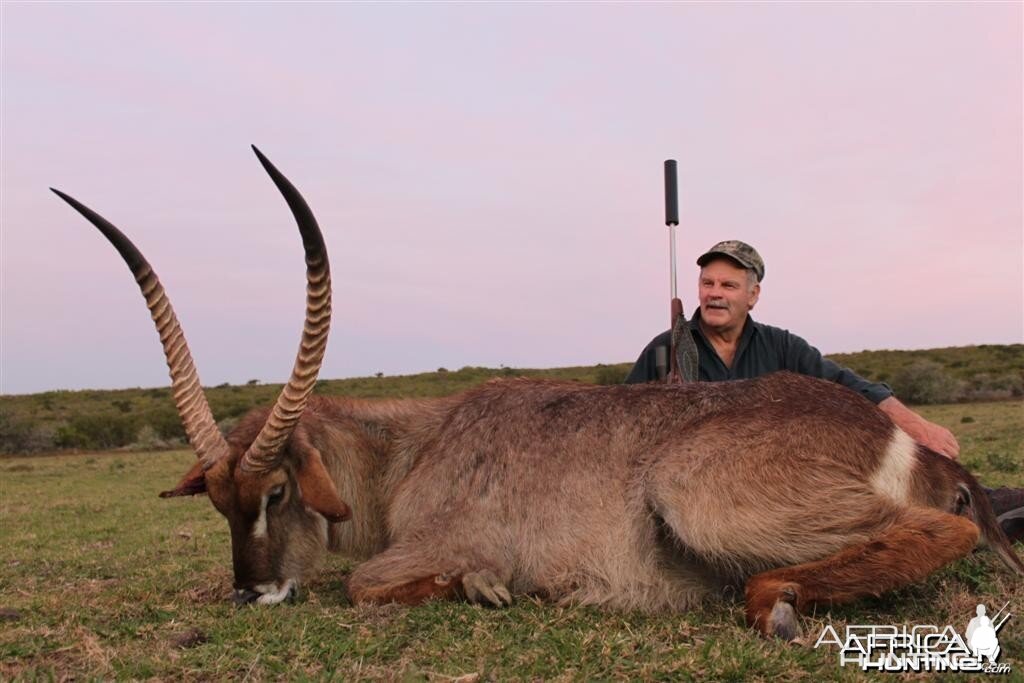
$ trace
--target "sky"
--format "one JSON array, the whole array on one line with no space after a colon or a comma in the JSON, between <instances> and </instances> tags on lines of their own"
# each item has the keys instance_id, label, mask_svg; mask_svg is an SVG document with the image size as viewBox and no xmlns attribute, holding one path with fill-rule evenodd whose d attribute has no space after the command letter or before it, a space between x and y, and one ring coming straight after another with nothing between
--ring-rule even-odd
<instances>
[{"instance_id":1,"label":"sky","mask_svg":"<svg viewBox=\"0 0 1024 683\"><path fill-rule=\"evenodd\" d=\"M298 233L284 203L248 148L256 144L302 191L324 230L333 271L334 315L322 378L404 374L472 366L551 367L632 361L669 320L669 252L663 200L663 160L678 159L680 214L677 243L679 290L688 316L696 305L697 256L722 239L743 239L759 249L767 269L754 319L789 329L826 353L1024 342L1024 118L1022 114L1022 3L534 3L528 4L32 3L3 1L0 16L0 393L167 385L167 372L156 333L130 271L96 230L48 190L55 186L118 224L147 257L167 289L205 384L286 381L297 350L304 309L304 266Z\"/></svg>"}]
</instances>

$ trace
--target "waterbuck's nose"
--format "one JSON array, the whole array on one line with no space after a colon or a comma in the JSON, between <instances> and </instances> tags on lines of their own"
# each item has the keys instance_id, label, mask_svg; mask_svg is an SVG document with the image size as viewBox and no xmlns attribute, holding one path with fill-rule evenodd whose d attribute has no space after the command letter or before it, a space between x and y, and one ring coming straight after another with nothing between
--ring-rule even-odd
<instances>
[{"instance_id":1,"label":"waterbuck's nose","mask_svg":"<svg viewBox=\"0 0 1024 683\"><path fill-rule=\"evenodd\" d=\"M256 601L259 597L260 593L248 589L242 588L233 590L232 600L235 606L239 607Z\"/></svg>"}]
</instances>

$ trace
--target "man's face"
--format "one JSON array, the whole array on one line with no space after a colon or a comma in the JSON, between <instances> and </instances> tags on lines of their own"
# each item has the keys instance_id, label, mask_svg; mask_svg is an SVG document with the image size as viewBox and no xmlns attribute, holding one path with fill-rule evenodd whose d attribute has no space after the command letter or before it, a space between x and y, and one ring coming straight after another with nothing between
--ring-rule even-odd
<instances>
[{"instance_id":1,"label":"man's face","mask_svg":"<svg viewBox=\"0 0 1024 683\"><path fill-rule=\"evenodd\" d=\"M758 300L760 286L756 283L751 289L747 271L728 258L720 258L707 263L701 270L698 286L702 322L711 329L723 331L742 328L749 312Z\"/></svg>"}]
</instances>

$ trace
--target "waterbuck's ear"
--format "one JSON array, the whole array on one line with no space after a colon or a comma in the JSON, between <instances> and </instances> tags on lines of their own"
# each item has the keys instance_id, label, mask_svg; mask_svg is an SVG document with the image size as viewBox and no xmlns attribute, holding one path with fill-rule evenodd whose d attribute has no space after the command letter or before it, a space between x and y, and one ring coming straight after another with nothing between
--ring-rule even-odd
<instances>
[{"instance_id":1,"label":"waterbuck's ear","mask_svg":"<svg viewBox=\"0 0 1024 683\"><path fill-rule=\"evenodd\" d=\"M205 476L205 472L202 461L197 461L189 471L184 476L177 486L171 490L162 492L158 495L162 498L194 495L207 492Z\"/></svg>"},{"instance_id":2,"label":"waterbuck's ear","mask_svg":"<svg viewBox=\"0 0 1024 683\"><path fill-rule=\"evenodd\" d=\"M327 472L323 464L320 453L317 449L310 445L302 449L302 457L296 475L302 501L307 506L322 515L330 522L340 522L348 519L351 515L350 507L341 499L333 482Z\"/></svg>"}]
</instances>

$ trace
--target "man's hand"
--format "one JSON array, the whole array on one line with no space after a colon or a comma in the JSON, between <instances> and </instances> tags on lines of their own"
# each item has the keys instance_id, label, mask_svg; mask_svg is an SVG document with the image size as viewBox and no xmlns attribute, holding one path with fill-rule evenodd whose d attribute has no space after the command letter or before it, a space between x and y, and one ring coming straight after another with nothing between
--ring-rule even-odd
<instances>
[{"instance_id":1,"label":"man's hand","mask_svg":"<svg viewBox=\"0 0 1024 683\"><path fill-rule=\"evenodd\" d=\"M925 419L907 407L894 397L889 397L880 402L877 406L885 413L902 429L919 443L945 456L955 460L958 456L960 450L958 442L954 436L948 429Z\"/></svg>"}]
</instances>

